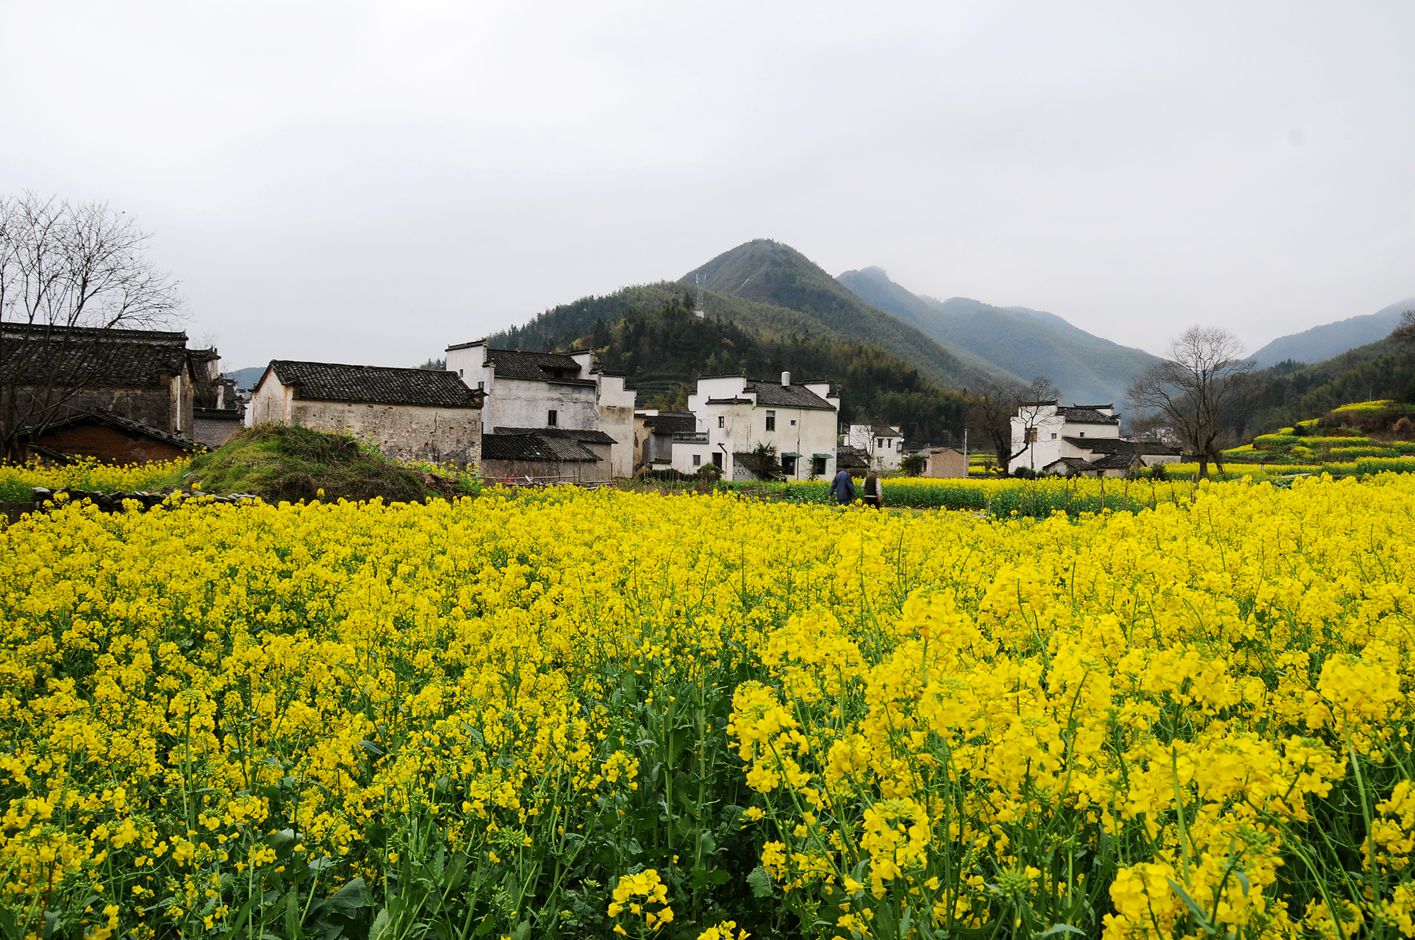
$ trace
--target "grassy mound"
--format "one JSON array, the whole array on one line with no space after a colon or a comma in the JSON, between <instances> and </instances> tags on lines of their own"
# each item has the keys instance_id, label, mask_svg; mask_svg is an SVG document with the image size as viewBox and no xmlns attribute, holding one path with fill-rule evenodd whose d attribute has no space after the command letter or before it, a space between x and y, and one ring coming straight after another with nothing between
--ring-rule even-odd
<instances>
[{"instance_id":1,"label":"grassy mound","mask_svg":"<svg viewBox=\"0 0 1415 940\"><path fill-rule=\"evenodd\" d=\"M419 501L435 495L454 495L459 492L456 482L391 461L349 435L319 432L303 427L268 424L241 431L219 449L194 459L182 480L187 487L199 483L203 491L220 494L255 494L269 501L289 500L338 499L362 500L380 497L388 501Z\"/></svg>"}]
</instances>

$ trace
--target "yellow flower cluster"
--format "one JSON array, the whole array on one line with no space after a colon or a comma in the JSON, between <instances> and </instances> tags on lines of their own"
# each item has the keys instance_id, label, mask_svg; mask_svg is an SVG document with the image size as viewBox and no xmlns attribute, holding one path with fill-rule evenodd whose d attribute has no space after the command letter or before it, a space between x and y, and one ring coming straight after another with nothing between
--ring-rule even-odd
<instances>
[{"instance_id":1,"label":"yellow flower cluster","mask_svg":"<svg viewBox=\"0 0 1415 940\"><path fill-rule=\"evenodd\" d=\"M656 870L647 869L640 872L621 876L613 890L607 913L612 918L618 918L627 913L636 922L641 919L644 927L653 933L674 920L673 911L667 900L667 888ZM614 933L626 936L628 932L622 925L615 923Z\"/></svg>"},{"instance_id":2,"label":"yellow flower cluster","mask_svg":"<svg viewBox=\"0 0 1415 940\"><path fill-rule=\"evenodd\" d=\"M1186 485L1143 513L1001 518L954 512L881 513L710 496L554 491L420 504L227 505L193 498L161 512L106 514L72 503L0 531L0 920L18 933L133 937L366 932L379 920L396 936L435 922L444 935L787 937L1038 935L1062 926L1111 939L1160 936L1323 937L1372 930L1413 937L1415 726L1415 477Z\"/></svg>"},{"instance_id":3,"label":"yellow flower cluster","mask_svg":"<svg viewBox=\"0 0 1415 940\"><path fill-rule=\"evenodd\" d=\"M127 465L105 464L92 459L81 459L69 464L51 464L34 461L24 464L0 464L0 493L11 493L14 498L26 498L31 488L42 487L52 490L73 489L94 492L141 492L162 490L175 484L190 462L186 457L169 461L158 461Z\"/></svg>"}]
</instances>

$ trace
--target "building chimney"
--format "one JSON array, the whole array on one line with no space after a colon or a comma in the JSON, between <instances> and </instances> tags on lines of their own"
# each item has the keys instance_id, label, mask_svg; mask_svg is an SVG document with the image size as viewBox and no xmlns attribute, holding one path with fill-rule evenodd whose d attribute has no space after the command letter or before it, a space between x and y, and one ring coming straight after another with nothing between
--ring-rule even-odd
<instances>
[{"instance_id":1,"label":"building chimney","mask_svg":"<svg viewBox=\"0 0 1415 940\"><path fill-rule=\"evenodd\" d=\"M791 383L791 375L789 371L783 371L781 374L781 383L782 387L789 387Z\"/></svg>"}]
</instances>

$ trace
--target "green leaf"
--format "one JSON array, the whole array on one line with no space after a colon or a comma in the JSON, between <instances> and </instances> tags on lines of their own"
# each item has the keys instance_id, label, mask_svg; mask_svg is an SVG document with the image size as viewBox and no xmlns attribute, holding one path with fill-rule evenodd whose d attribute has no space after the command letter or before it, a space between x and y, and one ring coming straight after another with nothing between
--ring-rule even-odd
<instances>
[{"instance_id":1,"label":"green leaf","mask_svg":"<svg viewBox=\"0 0 1415 940\"><path fill-rule=\"evenodd\" d=\"M747 881L753 896L757 898L767 898L772 896L773 890L771 879L763 867L757 865L747 877Z\"/></svg>"},{"instance_id":2,"label":"green leaf","mask_svg":"<svg viewBox=\"0 0 1415 940\"><path fill-rule=\"evenodd\" d=\"M1054 936L1065 933L1085 936L1085 932L1069 924L1055 924L1043 932L1037 935L1037 939Z\"/></svg>"},{"instance_id":3,"label":"green leaf","mask_svg":"<svg viewBox=\"0 0 1415 940\"><path fill-rule=\"evenodd\" d=\"M363 910L374 906L374 901L367 885L362 877L355 877L325 902L325 908L334 915L350 920L357 919Z\"/></svg>"},{"instance_id":4,"label":"green leaf","mask_svg":"<svg viewBox=\"0 0 1415 940\"><path fill-rule=\"evenodd\" d=\"M384 934L389 931L391 920L387 907L384 907L379 910L372 923L369 933L369 940L381 940Z\"/></svg>"},{"instance_id":5,"label":"green leaf","mask_svg":"<svg viewBox=\"0 0 1415 940\"><path fill-rule=\"evenodd\" d=\"M301 912L296 891L292 890L286 893L285 900L284 921L285 933L286 937L298 937L300 932Z\"/></svg>"}]
</instances>

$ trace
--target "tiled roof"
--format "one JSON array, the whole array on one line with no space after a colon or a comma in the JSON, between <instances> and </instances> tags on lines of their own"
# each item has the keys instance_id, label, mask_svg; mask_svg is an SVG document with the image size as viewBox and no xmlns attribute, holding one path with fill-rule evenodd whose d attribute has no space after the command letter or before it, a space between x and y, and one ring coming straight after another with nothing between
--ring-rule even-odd
<instances>
[{"instance_id":1,"label":"tiled roof","mask_svg":"<svg viewBox=\"0 0 1415 940\"><path fill-rule=\"evenodd\" d=\"M548 437L539 432L525 433L507 433L499 432L482 436L482 460L493 460L545 462L595 462L598 458L574 440Z\"/></svg>"},{"instance_id":2,"label":"tiled roof","mask_svg":"<svg viewBox=\"0 0 1415 940\"><path fill-rule=\"evenodd\" d=\"M692 413L662 412L657 415L645 416L643 420L646 427L659 434L684 434L696 432L696 416Z\"/></svg>"},{"instance_id":3,"label":"tiled roof","mask_svg":"<svg viewBox=\"0 0 1415 940\"><path fill-rule=\"evenodd\" d=\"M1119 424L1121 419L1117 416L1105 414L1092 406L1064 406L1058 408L1058 414L1070 423L1093 424Z\"/></svg>"},{"instance_id":4,"label":"tiled roof","mask_svg":"<svg viewBox=\"0 0 1415 940\"><path fill-rule=\"evenodd\" d=\"M0 376L7 382L44 385L59 388L86 387L142 387L162 384L169 377L183 373L186 367L185 334L155 333L152 341L132 339L144 334L140 331L63 330L47 336L41 330L6 327L0 346Z\"/></svg>"},{"instance_id":5,"label":"tiled roof","mask_svg":"<svg viewBox=\"0 0 1415 940\"><path fill-rule=\"evenodd\" d=\"M1120 452L1107 455L1089 463L1087 469L1097 470L1118 469L1128 469L1139 457L1132 451L1130 452Z\"/></svg>"},{"instance_id":6,"label":"tiled roof","mask_svg":"<svg viewBox=\"0 0 1415 940\"><path fill-rule=\"evenodd\" d=\"M539 428L496 427L495 433L524 435L533 434L553 439L577 441L582 443L609 444L615 443L615 439L604 431L594 429Z\"/></svg>"},{"instance_id":7,"label":"tiled roof","mask_svg":"<svg viewBox=\"0 0 1415 940\"><path fill-rule=\"evenodd\" d=\"M758 406L819 410L836 410L831 404L809 389L801 385L795 384L784 386L779 383L765 380L751 380L745 383L744 391L748 393L756 393Z\"/></svg>"},{"instance_id":8,"label":"tiled roof","mask_svg":"<svg viewBox=\"0 0 1415 940\"><path fill-rule=\"evenodd\" d=\"M580 377L580 365L571 356L563 354L495 349L487 347L486 358L494 367L495 377L580 385L595 385L594 380Z\"/></svg>"},{"instance_id":9,"label":"tiled roof","mask_svg":"<svg viewBox=\"0 0 1415 940\"><path fill-rule=\"evenodd\" d=\"M903 438L899 429L889 426L881 425L872 425L872 436L882 438Z\"/></svg>"},{"instance_id":10,"label":"tiled roof","mask_svg":"<svg viewBox=\"0 0 1415 940\"><path fill-rule=\"evenodd\" d=\"M1170 446L1154 442L1137 442L1116 438L1090 438L1066 436L1062 440L1078 448L1102 454L1137 453L1148 455L1178 455L1181 451Z\"/></svg>"},{"instance_id":11,"label":"tiled roof","mask_svg":"<svg viewBox=\"0 0 1415 940\"><path fill-rule=\"evenodd\" d=\"M869 465L868 455L865 449L846 445L838 448L836 455L837 469L867 469Z\"/></svg>"},{"instance_id":12,"label":"tiled roof","mask_svg":"<svg viewBox=\"0 0 1415 940\"><path fill-rule=\"evenodd\" d=\"M1109 454L1121 452L1132 452L1135 446L1133 442L1118 438L1091 438L1071 436L1063 436L1064 441L1078 448L1104 454Z\"/></svg>"},{"instance_id":13,"label":"tiled roof","mask_svg":"<svg viewBox=\"0 0 1415 940\"><path fill-rule=\"evenodd\" d=\"M480 407L481 396L467 387L455 373L445 371L282 360L272 360L269 366L281 383L294 388L296 398L304 400L378 404L468 408Z\"/></svg>"},{"instance_id":14,"label":"tiled roof","mask_svg":"<svg viewBox=\"0 0 1415 940\"><path fill-rule=\"evenodd\" d=\"M1045 470L1058 465L1064 465L1071 469L1086 469L1092 466L1086 459L1079 457L1063 457L1049 463L1043 468Z\"/></svg>"},{"instance_id":15,"label":"tiled roof","mask_svg":"<svg viewBox=\"0 0 1415 940\"><path fill-rule=\"evenodd\" d=\"M42 433L47 433L85 424L101 424L131 434L136 434L167 443L186 450L195 450L199 445L193 440L155 428L149 425L103 409L85 409L73 412L56 422L46 425Z\"/></svg>"}]
</instances>

